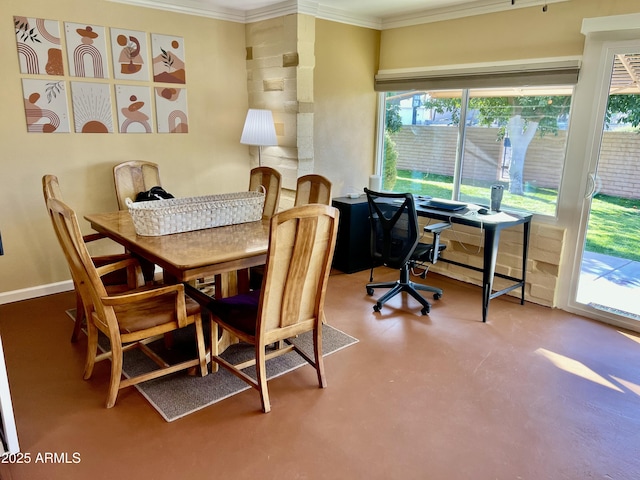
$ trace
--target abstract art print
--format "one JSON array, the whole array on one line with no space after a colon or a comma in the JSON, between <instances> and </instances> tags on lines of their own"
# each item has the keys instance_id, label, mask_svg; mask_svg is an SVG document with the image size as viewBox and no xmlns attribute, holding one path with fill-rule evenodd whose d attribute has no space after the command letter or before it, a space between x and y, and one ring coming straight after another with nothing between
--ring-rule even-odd
<instances>
[{"instance_id":1,"label":"abstract art print","mask_svg":"<svg viewBox=\"0 0 640 480\"><path fill-rule=\"evenodd\" d=\"M142 81L150 81L149 74L147 46L147 34L144 32L111 28L111 48L113 57L114 75L115 79L120 79Z\"/></svg>"},{"instance_id":2,"label":"abstract art print","mask_svg":"<svg viewBox=\"0 0 640 480\"><path fill-rule=\"evenodd\" d=\"M180 37L156 34L152 34L153 81L163 83L169 83L186 84L186 75L184 49L184 39Z\"/></svg>"},{"instance_id":3,"label":"abstract art print","mask_svg":"<svg viewBox=\"0 0 640 480\"><path fill-rule=\"evenodd\" d=\"M118 124L120 133L152 133L153 131L150 121L151 115L151 99L149 87L143 86L116 85L116 103L118 111Z\"/></svg>"},{"instance_id":4,"label":"abstract art print","mask_svg":"<svg viewBox=\"0 0 640 480\"><path fill-rule=\"evenodd\" d=\"M105 28L100 26L71 23L65 22L67 53L69 68L72 76L90 78L109 78L108 73L105 33Z\"/></svg>"},{"instance_id":5,"label":"abstract art print","mask_svg":"<svg viewBox=\"0 0 640 480\"><path fill-rule=\"evenodd\" d=\"M71 82L71 91L75 132L80 133L113 133L112 103L111 102L110 87L108 84L77 82Z\"/></svg>"},{"instance_id":6,"label":"abstract art print","mask_svg":"<svg viewBox=\"0 0 640 480\"><path fill-rule=\"evenodd\" d=\"M17 48L20 66L20 72L24 74L34 74L58 76L64 75L59 22L52 20L14 16L14 20Z\"/></svg>"},{"instance_id":7,"label":"abstract art print","mask_svg":"<svg viewBox=\"0 0 640 480\"><path fill-rule=\"evenodd\" d=\"M156 112L158 133L188 133L187 96L186 89L170 87L155 87L156 101Z\"/></svg>"},{"instance_id":8,"label":"abstract art print","mask_svg":"<svg viewBox=\"0 0 640 480\"><path fill-rule=\"evenodd\" d=\"M26 79L22 79L23 93L23 98L28 132L41 133L69 133L69 126L66 88L65 81Z\"/></svg>"}]
</instances>

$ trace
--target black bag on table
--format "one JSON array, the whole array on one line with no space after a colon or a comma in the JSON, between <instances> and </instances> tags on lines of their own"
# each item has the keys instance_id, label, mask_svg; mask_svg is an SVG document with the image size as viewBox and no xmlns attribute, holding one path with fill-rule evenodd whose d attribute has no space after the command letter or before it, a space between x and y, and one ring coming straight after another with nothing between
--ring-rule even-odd
<instances>
[{"instance_id":1,"label":"black bag on table","mask_svg":"<svg viewBox=\"0 0 640 480\"><path fill-rule=\"evenodd\" d=\"M153 186L150 190L141 192L137 194L135 201L137 202L158 200L175 198L173 195L165 191L162 187L158 186Z\"/></svg>"}]
</instances>

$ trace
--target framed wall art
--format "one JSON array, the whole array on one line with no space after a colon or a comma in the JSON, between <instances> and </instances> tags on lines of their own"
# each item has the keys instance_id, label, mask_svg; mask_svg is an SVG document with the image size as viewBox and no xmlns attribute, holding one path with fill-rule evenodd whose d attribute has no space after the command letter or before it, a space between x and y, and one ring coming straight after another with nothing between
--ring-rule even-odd
<instances>
[{"instance_id":1,"label":"framed wall art","mask_svg":"<svg viewBox=\"0 0 640 480\"><path fill-rule=\"evenodd\" d=\"M60 32L60 25L58 21L45 19L14 16L15 33L20 67L20 72L24 74L36 74L56 76L64 76Z\"/></svg>"},{"instance_id":2,"label":"framed wall art","mask_svg":"<svg viewBox=\"0 0 640 480\"><path fill-rule=\"evenodd\" d=\"M145 86L115 85L116 97L116 103L118 111L118 129L120 133L152 133L153 129L150 121L151 115L151 100L149 87Z\"/></svg>"},{"instance_id":3,"label":"framed wall art","mask_svg":"<svg viewBox=\"0 0 640 480\"><path fill-rule=\"evenodd\" d=\"M180 37L156 34L152 34L153 78L154 82L167 83L186 84L186 71L184 51L184 40Z\"/></svg>"},{"instance_id":4,"label":"framed wall art","mask_svg":"<svg viewBox=\"0 0 640 480\"><path fill-rule=\"evenodd\" d=\"M65 82L60 80L22 79L23 93L23 98L28 132L47 133L69 133L69 126L66 86Z\"/></svg>"},{"instance_id":5,"label":"framed wall art","mask_svg":"<svg viewBox=\"0 0 640 480\"><path fill-rule=\"evenodd\" d=\"M156 109L157 125L158 133L188 133L187 96L186 89L182 88L166 87L155 87Z\"/></svg>"},{"instance_id":6,"label":"framed wall art","mask_svg":"<svg viewBox=\"0 0 640 480\"><path fill-rule=\"evenodd\" d=\"M106 44L104 27L91 25L71 23L65 22L65 34L69 67L71 76L91 78L109 78L108 72Z\"/></svg>"},{"instance_id":7,"label":"framed wall art","mask_svg":"<svg viewBox=\"0 0 640 480\"><path fill-rule=\"evenodd\" d=\"M82 133L113 133L112 105L109 84L78 82L71 82L71 92L75 132Z\"/></svg>"},{"instance_id":8,"label":"framed wall art","mask_svg":"<svg viewBox=\"0 0 640 480\"><path fill-rule=\"evenodd\" d=\"M113 58L114 78L119 79L145 81L150 81L148 56L147 51L147 34L144 32L112 28L110 29L111 43L111 49Z\"/></svg>"}]
</instances>

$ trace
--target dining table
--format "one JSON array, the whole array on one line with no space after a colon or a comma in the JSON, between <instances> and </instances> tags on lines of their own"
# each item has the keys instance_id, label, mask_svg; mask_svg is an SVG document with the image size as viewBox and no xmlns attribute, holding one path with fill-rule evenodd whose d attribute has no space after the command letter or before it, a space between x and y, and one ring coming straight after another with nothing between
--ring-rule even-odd
<instances>
[{"instance_id":1,"label":"dining table","mask_svg":"<svg viewBox=\"0 0 640 480\"><path fill-rule=\"evenodd\" d=\"M137 234L130 212L123 210L113 212L89 214L84 216L93 229L125 247L125 249L141 259L160 266L163 270L164 283L182 282L193 285L197 280L215 277L215 299L247 291L249 287L248 275L249 267L265 265L269 239L269 219L157 236L143 236ZM218 340L218 353L222 352L230 345L237 343L238 339L225 332ZM199 294L199 290L186 288Z\"/></svg>"},{"instance_id":2,"label":"dining table","mask_svg":"<svg viewBox=\"0 0 640 480\"><path fill-rule=\"evenodd\" d=\"M93 229L120 244L131 253L162 268L165 282L192 282L199 279L217 276L230 272L245 271L252 266L265 265L269 239L269 220L262 220L157 236L143 236L137 234L132 217L127 210L111 212L88 214L84 216Z\"/></svg>"}]
</instances>

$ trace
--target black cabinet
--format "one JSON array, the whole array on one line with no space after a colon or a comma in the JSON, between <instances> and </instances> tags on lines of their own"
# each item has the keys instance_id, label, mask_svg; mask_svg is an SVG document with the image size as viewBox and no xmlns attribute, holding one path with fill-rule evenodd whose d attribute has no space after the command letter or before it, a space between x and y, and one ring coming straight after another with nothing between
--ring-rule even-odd
<instances>
[{"instance_id":1,"label":"black cabinet","mask_svg":"<svg viewBox=\"0 0 640 480\"><path fill-rule=\"evenodd\" d=\"M344 197L334 198L332 203L340 212L337 240L333 263L333 267L346 273L351 273L371 268L370 243L370 231L369 212L367 198L363 195L355 199Z\"/></svg>"}]
</instances>

